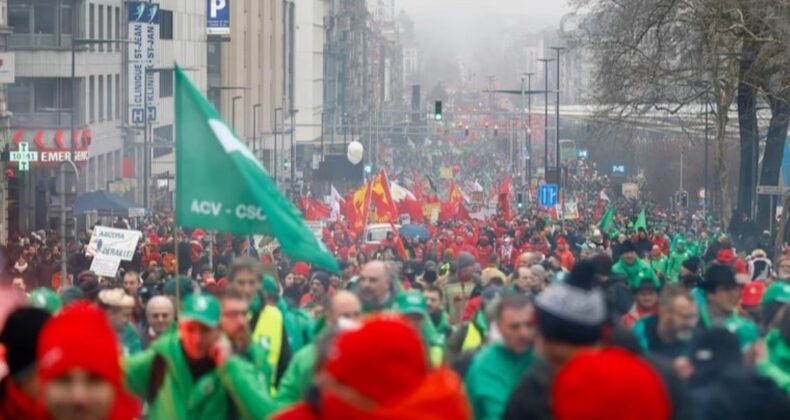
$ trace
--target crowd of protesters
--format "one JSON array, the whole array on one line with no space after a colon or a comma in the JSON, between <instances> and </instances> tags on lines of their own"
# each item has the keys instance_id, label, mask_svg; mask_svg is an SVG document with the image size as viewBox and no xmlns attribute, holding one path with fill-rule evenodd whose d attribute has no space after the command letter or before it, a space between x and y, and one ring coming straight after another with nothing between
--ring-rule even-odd
<instances>
[{"instance_id":1,"label":"crowd of protesters","mask_svg":"<svg viewBox=\"0 0 790 420\"><path fill-rule=\"evenodd\" d=\"M614 197L608 180L582 159L570 164L568 187L578 203L578 216L568 219L539 208L530 199L509 218L501 214L425 224L426 235L391 234L371 248L343 219L326 224L321 237L337 258L340 270L334 274L288 258L271 242L258 238L178 228L170 215L161 212L139 223L142 238L131 261L123 261L116 276L102 277L90 271L91 257L84 252L90 230L62 250L53 231L16 234L0 250L0 331L0 419L329 419L789 419L790 410L790 255L773 255L768 239L726 234L716 223L693 212L669 212L645 199ZM488 172L498 157L487 158L473 149L415 161L429 169L458 161L469 178L486 190L497 182ZM405 174L418 169L397 154L390 172ZM612 221L602 224L598 220L606 206L616 210ZM68 278L60 278L60 262L66 258ZM640 210L647 214L645 226L634 222ZM130 229L127 220L116 219L111 225Z\"/></svg>"}]
</instances>

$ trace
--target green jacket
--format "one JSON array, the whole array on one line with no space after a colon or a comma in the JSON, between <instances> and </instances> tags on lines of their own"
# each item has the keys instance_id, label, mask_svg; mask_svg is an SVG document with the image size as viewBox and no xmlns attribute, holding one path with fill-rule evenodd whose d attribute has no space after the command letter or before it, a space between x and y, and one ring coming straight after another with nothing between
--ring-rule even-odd
<instances>
[{"instance_id":1,"label":"green jacket","mask_svg":"<svg viewBox=\"0 0 790 420\"><path fill-rule=\"evenodd\" d=\"M703 291L698 288L694 288L691 293L695 300L699 309L701 323L704 328L709 329L715 326L723 327L736 334L739 338L742 350L745 350L759 338L759 331L756 325L751 320L741 317L734 309L730 316L719 325L714 325L707 307L707 300Z\"/></svg>"},{"instance_id":2,"label":"green jacket","mask_svg":"<svg viewBox=\"0 0 790 420\"><path fill-rule=\"evenodd\" d=\"M237 356L231 356L224 364L205 374L194 382L178 337L176 332L161 337L153 343L149 349L124 360L125 381L126 387L133 393L148 402L147 417L153 419L186 420L211 420L228 419L233 407L237 417L245 419L264 419L274 411L274 405L268 394L266 382L262 374L249 363ZM152 370L155 365L163 366L164 374L159 390L150 390ZM148 399L149 393L154 393L155 397ZM234 407L228 405L232 402Z\"/></svg>"},{"instance_id":3,"label":"green jacket","mask_svg":"<svg viewBox=\"0 0 790 420\"><path fill-rule=\"evenodd\" d=\"M681 267L683 262L692 256L688 250L679 250L677 244L674 249L671 253L667 265L667 271L665 274L668 282L674 282L678 281ZM680 242L681 246L685 246L685 242Z\"/></svg>"},{"instance_id":4,"label":"green jacket","mask_svg":"<svg viewBox=\"0 0 790 420\"><path fill-rule=\"evenodd\" d=\"M120 340L122 345L124 356L130 356L136 354L142 350L142 346L140 337L134 325L130 322L127 325L120 337Z\"/></svg>"},{"instance_id":5,"label":"green jacket","mask_svg":"<svg viewBox=\"0 0 790 420\"><path fill-rule=\"evenodd\" d=\"M787 393L790 394L790 344L784 341L779 331L776 328L768 333L765 338L765 342L768 354L768 359L758 364L758 369L761 373L775 381L777 385Z\"/></svg>"},{"instance_id":6,"label":"green jacket","mask_svg":"<svg viewBox=\"0 0 790 420\"><path fill-rule=\"evenodd\" d=\"M665 276L667 275L668 263L668 258L662 254L660 258L655 259L651 258L649 264L654 271L659 272Z\"/></svg>"},{"instance_id":7,"label":"green jacket","mask_svg":"<svg viewBox=\"0 0 790 420\"><path fill-rule=\"evenodd\" d=\"M510 395L519 382L523 374L534 361L532 347L524 355L516 355L499 342L483 348L473 359L464 379L465 384L469 398L474 411L474 418L478 420L500 420L505 411Z\"/></svg>"},{"instance_id":8,"label":"green jacket","mask_svg":"<svg viewBox=\"0 0 790 420\"><path fill-rule=\"evenodd\" d=\"M643 281L648 280L653 282L658 287L660 284L652 267L646 262L638 258L633 262L635 263L629 265L621 258L612 268L613 273L625 275L627 283L631 287L638 287Z\"/></svg>"},{"instance_id":9,"label":"green jacket","mask_svg":"<svg viewBox=\"0 0 790 420\"><path fill-rule=\"evenodd\" d=\"M280 382L277 394L275 398L275 402L278 408L286 407L303 399L307 390L314 384L313 376L315 365L317 358L317 349L315 344L311 343L304 347L297 353L293 357Z\"/></svg>"}]
</instances>

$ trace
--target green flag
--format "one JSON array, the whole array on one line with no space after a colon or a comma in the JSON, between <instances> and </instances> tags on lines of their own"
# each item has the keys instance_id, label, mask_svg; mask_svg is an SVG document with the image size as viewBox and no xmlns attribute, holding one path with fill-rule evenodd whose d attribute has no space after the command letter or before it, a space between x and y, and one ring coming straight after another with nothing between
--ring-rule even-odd
<instances>
[{"instance_id":1,"label":"green flag","mask_svg":"<svg viewBox=\"0 0 790 420\"><path fill-rule=\"evenodd\" d=\"M603 232L608 231L610 227L613 223L615 212L615 208L613 204L607 208L605 213L602 217L599 223L599 226Z\"/></svg>"},{"instance_id":2,"label":"green flag","mask_svg":"<svg viewBox=\"0 0 790 420\"><path fill-rule=\"evenodd\" d=\"M293 259L310 263L331 271L338 271L336 260L305 224L300 214L288 199L280 192L267 172L250 151L225 123L219 114L190 81L178 66L175 72L176 83L175 106L176 154L176 195L175 212L177 225L245 235L250 234L262 234L276 237L285 253Z\"/></svg>"},{"instance_id":3,"label":"green flag","mask_svg":"<svg viewBox=\"0 0 790 420\"><path fill-rule=\"evenodd\" d=\"M646 215L644 208L642 210L637 219L637 220L634 225L634 229L638 231L641 228L645 230L646 232L647 228Z\"/></svg>"}]
</instances>

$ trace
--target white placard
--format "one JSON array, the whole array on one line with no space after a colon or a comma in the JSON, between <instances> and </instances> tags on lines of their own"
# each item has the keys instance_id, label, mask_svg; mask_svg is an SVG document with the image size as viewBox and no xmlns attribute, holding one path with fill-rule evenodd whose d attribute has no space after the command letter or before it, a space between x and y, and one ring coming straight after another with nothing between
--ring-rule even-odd
<instances>
[{"instance_id":1,"label":"white placard","mask_svg":"<svg viewBox=\"0 0 790 420\"><path fill-rule=\"evenodd\" d=\"M103 255L97 255L93 260L90 267L90 271L94 272L96 275L104 277L113 278L116 276L120 265L121 259L116 257L111 257Z\"/></svg>"},{"instance_id":2,"label":"white placard","mask_svg":"<svg viewBox=\"0 0 790 420\"><path fill-rule=\"evenodd\" d=\"M127 261L131 261L134 255L138 242L143 234L139 231L118 229L100 226L96 226L91 237L85 255L94 256L94 260L99 256L103 256L116 258Z\"/></svg>"}]
</instances>

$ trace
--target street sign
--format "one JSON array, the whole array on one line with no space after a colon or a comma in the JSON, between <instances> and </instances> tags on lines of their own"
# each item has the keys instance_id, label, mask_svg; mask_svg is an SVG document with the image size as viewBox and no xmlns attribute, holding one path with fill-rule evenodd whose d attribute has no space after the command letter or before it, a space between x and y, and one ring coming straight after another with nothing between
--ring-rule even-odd
<instances>
[{"instance_id":1,"label":"street sign","mask_svg":"<svg viewBox=\"0 0 790 420\"><path fill-rule=\"evenodd\" d=\"M589 151L585 149L580 149L577 151L578 157L578 158L585 159L587 159L589 156Z\"/></svg>"},{"instance_id":2,"label":"street sign","mask_svg":"<svg viewBox=\"0 0 790 420\"><path fill-rule=\"evenodd\" d=\"M626 173L626 165L614 164L612 166L612 173L615 174L620 174L625 175Z\"/></svg>"},{"instance_id":3,"label":"street sign","mask_svg":"<svg viewBox=\"0 0 790 420\"><path fill-rule=\"evenodd\" d=\"M757 185L757 193L764 195L784 195L790 193L790 187L773 186L769 186Z\"/></svg>"},{"instance_id":4,"label":"street sign","mask_svg":"<svg viewBox=\"0 0 790 420\"><path fill-rule=\"evenodd\" d=\"M13 162L18 162L18 169L21 171L28 171L30 162L38 160L38 152L34 151L29 151L29 144L26 142L20 142L19 145L19 150L10 152L9 160Z\"/></svg>"},{"instance_id":5,"label":"street sign","mask_svg":"<svg viewBox=\"0 0 790 420\"><path fill-rule=\"evenodd\" d=\"M538 192L539 204L544 207L551 207L556 206L558 199L558 184L542 184L539 188Z\"/></svg>"}]
</instances>

